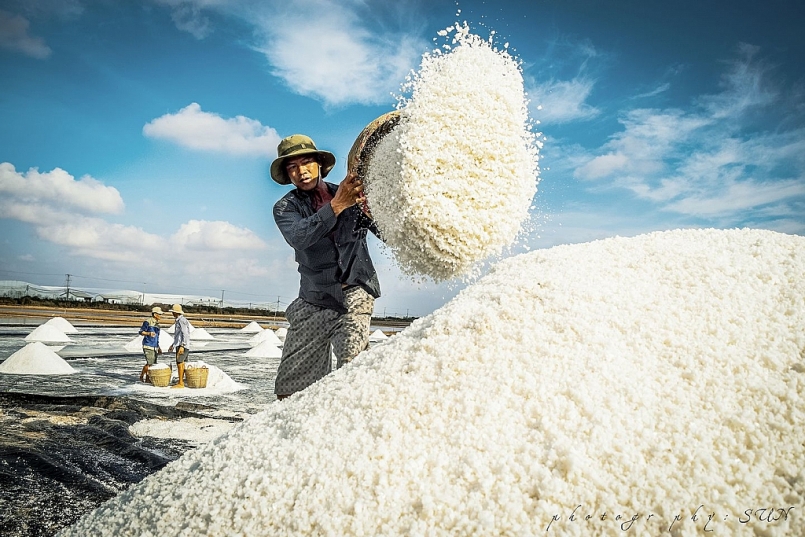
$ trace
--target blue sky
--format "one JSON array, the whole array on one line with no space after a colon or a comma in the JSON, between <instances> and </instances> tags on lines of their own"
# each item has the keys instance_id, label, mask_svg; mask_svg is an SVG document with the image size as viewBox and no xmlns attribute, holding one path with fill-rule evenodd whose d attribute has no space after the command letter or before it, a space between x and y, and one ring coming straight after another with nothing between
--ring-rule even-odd
<instances>
[{"instance_id":1,"label":"blue sky","mask_svg":"<svg viewBox=\"0 0 805 537\"><path fill-rule=\"evenodd\" d=\"M345 156L358 133L371 120L394 107L394 94L443 28L465 19L476 33L506 44L521 59L533 116L545 138L539 189L524 245L532 249L684 227L753 227L805 235L805 6L797 1L534 0L530 2L321 0L282 2L270 0L0 0L0 278L61 286L69 273L74 286L195 295L225 296L227 301L286 304L296 296L299 283L291 251L276 230L270 209L287 188L272 183L267 171L281 137L302 131L340 159L330 178L343 179ZM391 256L372 240L383 296L376 302L376 314L425 315L442 305L466 284L417 282L401 276Z\"/></svg>"}]
</instances>

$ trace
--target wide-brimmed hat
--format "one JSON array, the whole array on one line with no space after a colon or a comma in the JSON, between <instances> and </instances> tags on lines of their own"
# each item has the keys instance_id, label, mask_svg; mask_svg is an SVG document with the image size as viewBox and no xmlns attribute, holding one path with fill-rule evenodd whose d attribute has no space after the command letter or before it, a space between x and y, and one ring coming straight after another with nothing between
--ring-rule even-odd
<instances>
[{"instance_id":1,"label":"wide-brimmed hat","mask_svg":"<svg viewBox=\"0 0 805 537\"><path fill-rule=\"evenodd\" d=\"M155 314L162 314L164 313L162 309L158 306L152 308L151 312Z\"/></svg>"},{"instance_id":2,"label":"wide-brimmed hat","mask_svg":"<svg viewBox=\"0 0 805 537\"><path fill-rule=\"evenodd\" d=\"M273 180L282 185L292 184L285 171L285 161L290 158L308 154L317 154L320 160L320 173L322 178L326 177L335 165L336 160L335 155L327 151L318 150L312 139L305 135L295 134L285 138L279 143L277 151L278 156L272 163L270 167L270 173Z\"/></svg>"},{"instance_id":3,"label":"wide-brimmed hat","mask_svg":"<svg viewBox=\"0 0 805 537\"><path fill-rule=\"evenodd\" d=\"M171 309L170 311L174 313L178 313L183 314L182 306L179 304L174 304Z\"/></svg>"}]
</instances>

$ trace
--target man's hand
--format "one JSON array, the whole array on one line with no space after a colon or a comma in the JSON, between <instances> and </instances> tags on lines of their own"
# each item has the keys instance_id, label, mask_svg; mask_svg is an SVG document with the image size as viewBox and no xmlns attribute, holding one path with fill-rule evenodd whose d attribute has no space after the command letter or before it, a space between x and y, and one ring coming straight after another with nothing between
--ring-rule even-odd
<instances>
[{"instance_id":1,"label":"man's hand","mask_svg":"<svg viewBox=\"0 0 805 537\"><path fill-rule=\"evenodd\" d=\"M348 208L365 199L363 193L363 184L361 179L354 172L350 172L339 185L335 195L331 201L331 206L336 216Z\"/></svg>"}]
</instances>

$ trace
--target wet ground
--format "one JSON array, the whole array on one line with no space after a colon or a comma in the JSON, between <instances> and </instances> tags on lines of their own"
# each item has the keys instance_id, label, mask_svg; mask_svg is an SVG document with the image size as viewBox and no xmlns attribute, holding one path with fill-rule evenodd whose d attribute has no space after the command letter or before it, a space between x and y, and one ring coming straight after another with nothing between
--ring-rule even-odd
<instances>
[{"instance_id":1,"label":"wet ground","mask_svg":"<svg viewBox=\"0 0 805 537\"><path fill-rule=\"evenodd\" d=\"M144 361L141 353L126 350L124 346L137 336L138 327L104 326L72 322L80 332L68 335L72 342L57 352L78 372L71 375L0 375L0 535L7 537L40 537L52 535L84 514L210 438L203 435L181 439L156 436L133 436L128 426L147 420L171 420L175 429L201 418L230 424L258 412L274 402L273 387L279 358L251 358L244 356L251 347L247 341L255 335L235 328L205 328L215 339L205 344L191 340L191 360L201 360L221 370L228 378L223 389L183 389L157 388L137 380ZM0 363L27 344L24 339L42 321L18 323L7 319L0 326ZM161 360L169 363L168 355Z\"/></svg>"},{"instance_id":2,"label":"wet ground","mask_svg":"<svg viewBox=\"0 0 805 537\"><path fill-rule=\"evenodd\" d=\"M258 411L274 401L273 382L279 360L247 358L243 355L250 347L247 340L254 335L233 329L207 329L216 339L192 352L191 359L202 360L218 368L239 385L237 391L217 393L209 390L158 388L139 382L138 377L144 361L141 354L124 350L124 346L137 336L137 328L77 326L79 334L68 334L73 342L58 352L79 372L72 375L0 375L0 535L7 537L39 537L52 535L78 518L204 441L132 435L128 427L143 420L185 420L203 418L233 422ZM33 330L34 326L0 325L0 362L25 346L24 337Z\"/></svg>"}]
</instances>

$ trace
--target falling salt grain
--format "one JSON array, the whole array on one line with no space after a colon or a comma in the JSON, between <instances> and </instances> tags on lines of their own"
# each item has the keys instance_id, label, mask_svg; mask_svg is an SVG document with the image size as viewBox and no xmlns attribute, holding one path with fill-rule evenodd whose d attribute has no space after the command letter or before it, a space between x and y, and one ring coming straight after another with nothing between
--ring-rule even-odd
<instances>
[{"instance_id":1,"label":"falling salt grain","mask_svg":"<svg viewBox=\"0 0 805 537\"><path fill-rule=\"evenodd\" d=\"M505 51L495 50L490 43L471 33L466 25L455 25L438 34L452 39L442 47L450 51L442 54L437 50L423 56L419 70L403 88L411 96L399 98L400 122L375 148L367 167L366 192L372 213L400 268L408 275L423 275L439 281L472 274L480 261L499 254L515 239L525 219L538 182L538 135L531 133L520 64Z\"/></svg>"}]
</instances>

